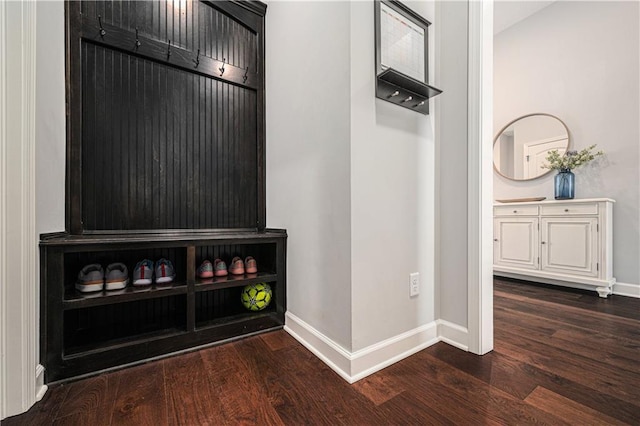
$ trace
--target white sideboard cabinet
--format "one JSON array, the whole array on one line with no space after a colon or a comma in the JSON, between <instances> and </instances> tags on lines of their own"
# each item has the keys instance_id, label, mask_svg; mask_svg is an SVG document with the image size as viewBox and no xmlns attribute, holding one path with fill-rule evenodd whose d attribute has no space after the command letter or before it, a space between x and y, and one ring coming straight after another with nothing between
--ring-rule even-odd
<instances>
[{"instance_id":1,"label":"white sideboard cabinet","mask_svg":"<svg viewBox=\"0 0 640 426\"><path fill-rule=\"evenodd\" d=\"M494 204L494 275L522 279L585 289L596 290L601 297L605 298L612 293L615 282L612 269L612 211L614 200L608 199L576 199L572 200Z\"/></svg>"}]
</instances>

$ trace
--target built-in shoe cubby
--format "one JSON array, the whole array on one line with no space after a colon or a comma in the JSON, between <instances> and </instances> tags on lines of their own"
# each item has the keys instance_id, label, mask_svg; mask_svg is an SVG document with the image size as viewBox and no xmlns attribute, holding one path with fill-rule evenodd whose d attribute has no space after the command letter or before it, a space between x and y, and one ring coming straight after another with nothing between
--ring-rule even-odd
<instances>
[{"instance_id":1,"label":"built-in shoe cubby","mask_svg":"<svg viewBox=\"0 0 640 426\"><path fill-rule=\"evenodd\" d=\"M63 317L64 329L64 356L68 357L106 348L123 347L129 344L134 344L143 339L149 339L187 332L186 325L186 294L169 296L75 309L66 310Z\"/></svg>"},{"instance_id":2,"label":"built-in shoe cubby","mask_svg":"<svg viewBox=\"0 0 640 426\"><path fill-rule=\"evenodd\" d=\"M286 231L266 229L265 36L266 4L259 1L84 0L65 2L66 137L65 233L41 235L41 345L41 363L45 368L45 383L57 382L283 327L286 307ZM246 308L240 299L244 288L265 283L273 290L270 304L258 306L257 296L245 301L253 310ZM212 265L206 264L198 275L198 269L204 261L223 260L229 268L234 257L240 259L228 274L211 274ZM137 263L149 259L139 276L134 273ZM240 272L248 256L251 267ZM125 265L129 282L124 287ZM101 276L109 276L103 286Z\"/></svg>"},{"instance_id":3,"label":"built-in shoe cubby","mask_svg":"<svg viewBox=\"0 0 640 426\"><path fill-rule=\"evenodd\" d=\"M74 236L65 233L43 235L41 243L42 273L41 297L45 304L42 319L41 357L46 360L46 381L54 382L189 349L194 347L219 343L260 331L281 328L284 324L286 276L286 232L282 230L266 230L261 232L175 233L169 235L163 234ZM129 284L123 289L109 291L79 292L75 287L79 272L85 265L96 263L104 267L115 262L125 263L129 271ZM132 286L134 266L143 258L155 261L161 258L169 259L175 265L176 279L169 285ZM227 262L235 256L245 259L249 255L256 260L259 272L202 279L197 277L196 270L203 261L220 258ZM241 293L248 284L267 283L272 291L272 300L263 310L249 311L241 301Z\"/></svg>"},{"instance_id":4,"label":"built-in shoe cubby","mask_svg":"<svg viewBox=\"0 0 640 426\"><path fill-rule=\"evenodd\" d=\"M218 290L210 291L200 291L196 293L196 328L200 329L232 321L241 320L247 316L248 312L241 302L241 294L244 289L245 283L242 286L230 287ZM269 305L262 310L252 313L252 316L270 316L278 310L277 302L273 299ZM277 294L277 282L273 281L269 282L262 280L268 284L273 294Z\"/></svg>"},{"instance_id":5,"label":"built-in shoe cubby","mask_svg":"<svg viewBox=\"0 0 640 426\"><path fill-rule=\"evenodd\" d=\"M134 300L140 297L148 298L147 292L163 291L162 296L166 296L167 290L173 290L168 293L177 294L186 293L187 269L187 253L185 248L147 248L135 250L110 250L64 253L65 289L64 293L65 309L72 309L76 307L115 303L119 301ZM100 264L105 270L108 265L114 263L122 263L126 265L128 272L128 283L124 289L110 290L103 289L95 292L81 292L75 288L79 279L78 274L83 267L90 264ZM154 281L149 285L139 286L134 285L133 276L136 264L146 258L154 262L164 258L169 260L173 264L176 276L172 282L159 284Z\"/></svg>"}]
</instances>

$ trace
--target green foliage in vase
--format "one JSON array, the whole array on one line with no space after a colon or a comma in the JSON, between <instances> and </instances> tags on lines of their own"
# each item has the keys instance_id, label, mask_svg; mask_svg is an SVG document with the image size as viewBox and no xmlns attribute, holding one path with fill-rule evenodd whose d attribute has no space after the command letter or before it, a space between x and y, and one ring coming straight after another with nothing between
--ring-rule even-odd
<instances>
[{"instance_id":1,"label":"green foliage in vase","mask_svg":"<svg viewBox=\"0 0 640 426\"><path fill-rule=\"evenodd\" d=\"M569 171L583 165L588 163L596 158L596 157L605 154L602 150L593 153L596 143L580 151L568 151L561 156L557 149L549 151L546 160L548 163L541 166L543 168L564 171Z\"/></svg>"}]
</instances>

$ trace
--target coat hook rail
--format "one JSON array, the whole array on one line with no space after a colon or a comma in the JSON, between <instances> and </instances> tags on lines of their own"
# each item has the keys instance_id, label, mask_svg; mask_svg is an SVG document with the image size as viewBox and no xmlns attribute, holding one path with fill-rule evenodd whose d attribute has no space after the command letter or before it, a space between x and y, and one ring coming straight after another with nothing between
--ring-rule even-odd
<instances>
[{"instance_id":1,"label":"coat hook rail","mask_svg":"<svg viewBox=\"0 0 640 426\"><path fill-rule=\"evenodd\" d=\"M136 35L135 36L135 48L137 49L141 46L141 42L139 40L138 29L136 26L135 31Z\"/></svg>"},{"instance_id":2,"label":"coat hook rail","mask_svg":"<svg viewBox=\"0 0 640 426\"><path fill-rule=\"evenodd\" d=\"M224 74L225 70L226 58L223 58L223 63L222 67L219 68L220 73L221 72L220 76L222 76Z\"/></svg>"},{"instance_id":3,"label":"coat hook rail","mask_svg":"<svg viewBox=\"0 0 640 426\"><path fill-rule=\"evenodd\" d=\"M99 27L100 29L99 33L101 37L105 37L103 36L106 35L106 30L103 28L101 19L101 15L98 15Z\"/></svg>"},{"instance_id":4,"label":"coat hook rail","mask_svg":"<svg viewBox=\"0 0 640 426\"><path fill-rule=\"evenodd\" d=\"M199 59L200 53L200 49L197 50L197 55L195 60L193 60L194 64L196 69L199 65Z\"/></svg>"}]
</instances>

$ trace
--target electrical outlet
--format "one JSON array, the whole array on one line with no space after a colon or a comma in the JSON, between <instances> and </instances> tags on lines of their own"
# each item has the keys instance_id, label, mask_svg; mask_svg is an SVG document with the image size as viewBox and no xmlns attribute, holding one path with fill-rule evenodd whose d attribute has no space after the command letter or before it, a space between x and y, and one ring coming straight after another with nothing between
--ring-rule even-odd
<instances>
[{"instance_id":1,"label":"electrical outlet","mask_svg":"<svg viewBox=\"0 0 640 426\"><path fill-rule=\"evenodd\" d=\"M410 297L416 296L418 295L420 290L419 281L419 273L417 272L415 273L411 273L410 276Z\"/></svg>"}]
</instances>

